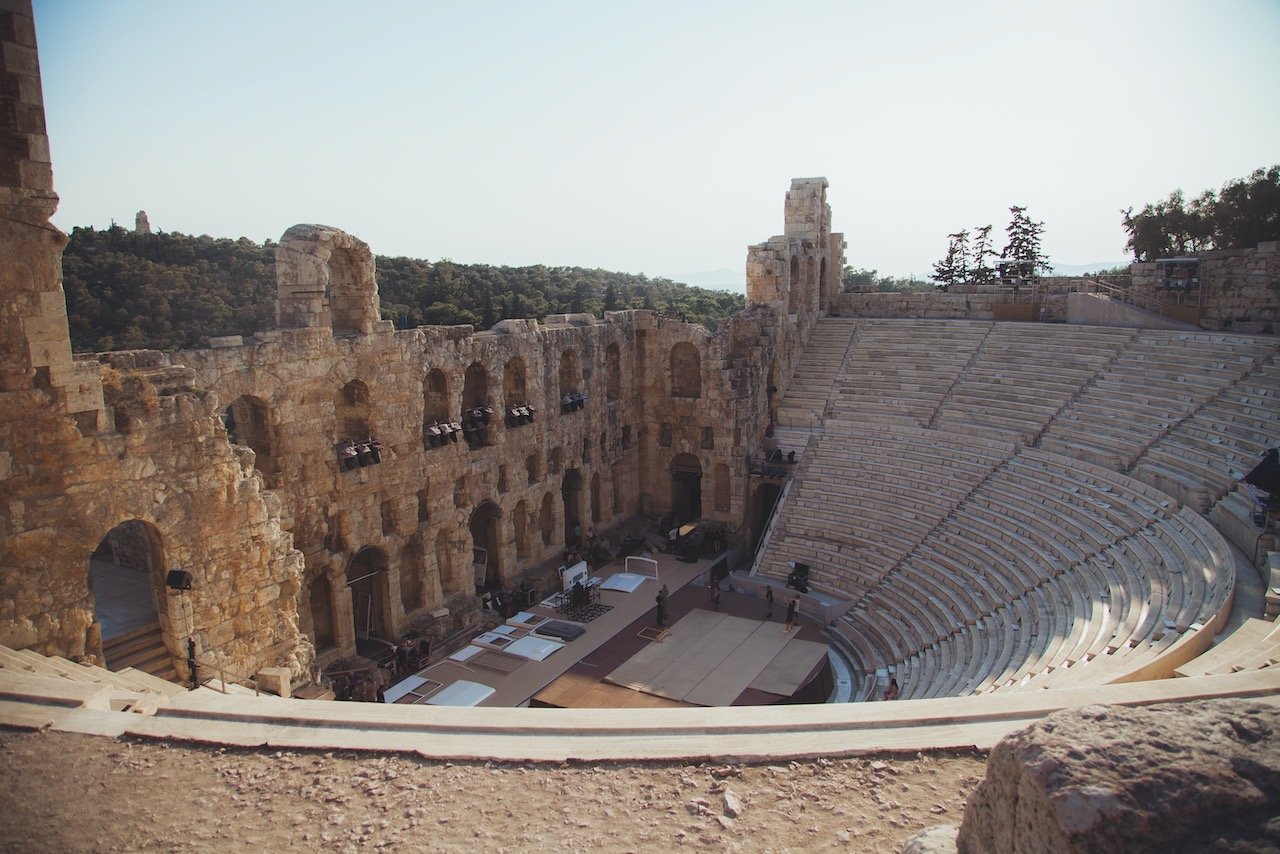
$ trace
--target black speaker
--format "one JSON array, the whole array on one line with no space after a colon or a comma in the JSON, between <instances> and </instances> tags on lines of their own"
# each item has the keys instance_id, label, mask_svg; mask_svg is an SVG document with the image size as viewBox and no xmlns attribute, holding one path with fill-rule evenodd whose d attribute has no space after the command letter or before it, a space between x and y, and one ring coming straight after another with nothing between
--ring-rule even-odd
<instances>
[{"instance_id":1,"label":"black speaker","mask_svg":"<svg viewBox=\"0 0 1280 854\"><path fill-rule=\"evenodd\" d=\"M166 584L170 589L184 591L192 589L192 576L190 572L182 569L175 569L168 572L166 578Z\"/></svg>"}]
</instances>

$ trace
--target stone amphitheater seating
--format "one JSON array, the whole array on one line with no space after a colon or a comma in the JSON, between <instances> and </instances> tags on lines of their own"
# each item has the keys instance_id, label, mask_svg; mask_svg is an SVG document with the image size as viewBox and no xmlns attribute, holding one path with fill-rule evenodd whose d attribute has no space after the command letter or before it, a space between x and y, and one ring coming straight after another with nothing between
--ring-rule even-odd
<instances>
[{"instance_id":1,"label":"stone amphitheater seating","mask_svg":"<svg viewBox=\"0 0 1280 854\"><path fill-rule=\"evenodd\" d=\"M853 607L831 627L833 637L864 676L858 693L869 697L891 672L898 676L904 699L1095 684L1161 676L1203 649L1225 620L1234 588L1234 563L1224 539L1202 515L1270 445L1280 443L1280 348L1272 337L994 323L866 320L844 321L837 337L847 345L824 407L811 399L817 380L806 383L805 411L828 413L820 427L806 426L811 441L755 571L784 579L793 560L811 564L811 583L830 595L847 596Z\"/></svg>"}]
</instances>

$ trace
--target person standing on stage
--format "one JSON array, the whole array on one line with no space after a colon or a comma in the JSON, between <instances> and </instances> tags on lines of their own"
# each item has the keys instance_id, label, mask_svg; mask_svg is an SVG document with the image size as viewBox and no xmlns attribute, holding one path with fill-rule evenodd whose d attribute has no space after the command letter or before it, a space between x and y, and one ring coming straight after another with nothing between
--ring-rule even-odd
<instances>
[{"instance_id":1,"label":"person standing on stage","mask_svg":"<svg viewBox=\"0 0 1280 854\"><path fill-rule=\"evenodd\" d=\"M793 596L787 606L786 621L786 631L789 632L796 626L796 620L798 608L798 596Z\"/></svg>"}]
</instances>

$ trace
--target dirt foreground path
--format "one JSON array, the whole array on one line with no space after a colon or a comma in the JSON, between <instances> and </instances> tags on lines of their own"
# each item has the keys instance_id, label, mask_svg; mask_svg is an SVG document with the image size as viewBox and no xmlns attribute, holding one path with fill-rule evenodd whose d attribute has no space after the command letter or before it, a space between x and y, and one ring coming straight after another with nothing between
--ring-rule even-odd
<instances>
[{"instance_id":1,"label":"dirt foreground path","mask_svg":"<svg viewBox=\"0 0 1280 854\"><path fill-rule=\"evenodd\" d=\"M402 755L227 750L182 744L117 740L63 733L0 731L0 847L7 851L154 851L301 850L646 851L685 848L754 851L820 850L896 851L907 836L926 826L960 821L964 801L984 772L984 755L931 754L751 765L663 764L514 765L444 763Z\"/></svg>"}]
</instances>

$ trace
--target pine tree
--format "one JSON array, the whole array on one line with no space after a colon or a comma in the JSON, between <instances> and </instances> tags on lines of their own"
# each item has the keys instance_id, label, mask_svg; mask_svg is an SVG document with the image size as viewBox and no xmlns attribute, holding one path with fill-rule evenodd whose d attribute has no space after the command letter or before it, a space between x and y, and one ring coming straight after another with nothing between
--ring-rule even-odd
<instances>
[{"instance_id":1,"label":"pine tree","mask_svg":"<svg viewBox=\"0 0 1280 854\"><path fill-rule=\"evenodd\" d=\"M938 289L946 293L952 285L963 284L968 281L968 231L962 231L948 235L949 243L946 256L940 261L934 264L934 271L933 280L938 282Z\"/></svg>"},{"instance_id":2,"label":"pine tree","mask_svg":"<svg viewBox=\"0 0 1280 854\"><path fill-rule=\"evenodd\" d=\"M996 252L991 246L990 236L993 226L989 224L975 229L972 253L972 263L970 271L970 279L974 285L991 285L995 279L995 269L987 263L988 259L996 257Z\"/></svg>"},{"instance_id":3,"label":"pine tree","mask_svg":"<svg viewBox=\"0 0 1280 854\"><path fill-rule=\"evenodd\" d=\"M1049 258L1041 252L1040 243L1044 228L1043 223L1031 220L1026 214L1026 208L1021 206L1010 206L1012 218L1006 229L1007 243L1000 255L1002 260L1018 265L1019 275L1033 277L1050 271Z\"/></svg>"}]
</instances>

